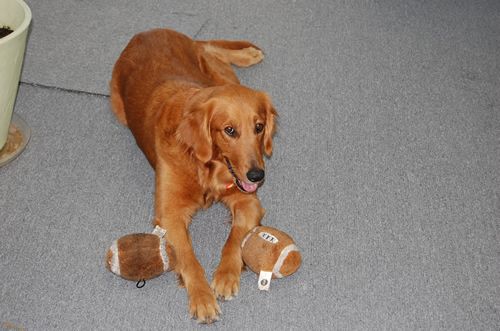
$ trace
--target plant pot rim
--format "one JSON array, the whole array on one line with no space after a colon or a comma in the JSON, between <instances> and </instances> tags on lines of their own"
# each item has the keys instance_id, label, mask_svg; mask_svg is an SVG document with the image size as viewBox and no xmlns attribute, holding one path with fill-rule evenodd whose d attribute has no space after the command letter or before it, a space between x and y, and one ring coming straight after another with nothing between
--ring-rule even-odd
<instances>
[{"instance_id":1,"label":"plant pot rim","mask_svg":"<svg viewBox=\"0 0 500 331\"><path fill-rule=\"evenodd\" d=\"M8 42L12 39L14 39L19 35L23 33L29 26L32 18L32 14L30 9L28 5L22 0L13 0L15 1L22 7L25 13L25 17L23 21L20 26L14 29L13 28L13 32L6 36L2 38L0 38L0 45L4 44Z\"/></svg>"}]
</instances>

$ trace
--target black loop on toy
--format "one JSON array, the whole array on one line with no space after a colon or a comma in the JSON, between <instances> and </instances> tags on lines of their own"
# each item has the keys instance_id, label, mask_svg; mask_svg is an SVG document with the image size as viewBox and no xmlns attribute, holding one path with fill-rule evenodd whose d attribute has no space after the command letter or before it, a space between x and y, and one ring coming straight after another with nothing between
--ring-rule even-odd
<instances>
[{"instance_id":1,"label":"black loop on toy","mask_svg":"<svg viewBox=\"0 0 500 331\"><path fill-rule=\"evenodd\" d=\"M143 288L145 286L146 282L143 278L142 280L139 280L136 285L137 288Z\"/></svg>"}]
</instances>

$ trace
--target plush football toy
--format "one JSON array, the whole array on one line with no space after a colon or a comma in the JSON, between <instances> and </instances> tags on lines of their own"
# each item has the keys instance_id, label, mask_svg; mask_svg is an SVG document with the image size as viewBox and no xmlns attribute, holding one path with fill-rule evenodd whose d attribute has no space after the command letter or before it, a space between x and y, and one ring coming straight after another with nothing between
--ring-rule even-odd
<instances>
[{"instance_id":1,"label":"plush football toy","mask_svg":"<svg viewBox=\"0 0 500 331\"><path fill-rule=\"evenodd\" d=\"M137 287L143 287L146 281L157 277L166 272L172 270L175 264L175 255L172 248L163 237L165 231L160 228L156 228L154 234L131 234L123 237L114 242L108 250L106 256L106 267L113 273L125 279L137 282Z\"/></svg>"},{"instance_id":2,"label":"plush football toy","mask_svg":"<svg viewBox=\"0 0 500 331\"><path fill-rule=\"evenodd\" d=\"M271 278L280 278L288 276L297 271L301 263L301 255L295 243L291 237L285 233L274 228L266 226L259 226L248 232L242 243L242 257L244 262L251 270L260 275L259 282L259 289L268 291Z\"/></svg>"}]
</instances>

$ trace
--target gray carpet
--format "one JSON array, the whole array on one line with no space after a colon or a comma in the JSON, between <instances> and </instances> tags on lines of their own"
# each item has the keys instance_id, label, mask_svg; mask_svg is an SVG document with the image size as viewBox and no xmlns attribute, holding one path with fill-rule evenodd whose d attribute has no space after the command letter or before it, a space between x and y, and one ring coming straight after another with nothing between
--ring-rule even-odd
<instances>
[{"instance_id":1,"label":"gray carpet","mask_svg":"<svg viewBox=\"0 0 500 331\"><path fill-rule=\"evenodd\" d=\"M104 266L106 250L113 241L129 233L151 232L154 213L154 173L128 130L117 122L110 110L108 84L114 62L134 33L158 27L174 28L196 39L248 40L262 47L268 57L257 66L236 71L244 85L269 92L280 115L274 154L267 162L267 181L258 194L268 212L262 223L290 233L302 251L303 263L297 274L272 282L270 293L257 290L257 275L250 271L243 274L238 298L222 304L221 321L208 327L213 330L498 330L500 321L500 2L496 0L476 1L177 1L129 1L27 0L34 14L15 112L28 122L32 131L31 142L20 157L0 170L0 323L10 323L28 330L185 330L206 328L189 318L186 291L177 288L175 275L167 274L148 282L143 289L110 273ZM190 229L197 255L211 280L229 231L227 213L221 204L197 215Z\"/></svg>"}]
</instances>

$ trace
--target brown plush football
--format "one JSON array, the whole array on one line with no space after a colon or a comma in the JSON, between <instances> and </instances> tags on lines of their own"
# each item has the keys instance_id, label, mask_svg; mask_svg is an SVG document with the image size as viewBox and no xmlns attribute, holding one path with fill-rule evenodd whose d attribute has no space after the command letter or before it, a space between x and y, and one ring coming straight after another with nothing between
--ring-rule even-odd
<instances>
[{"instance_id":1,"label":"brown plush football","mask_svg":"<svg viewBox=\"0 0 500 331\"><path fill-rule=\"evenodd\" d=\"M175 264L175 255L171 247L167 242L165 238L161 238L154 234L131 234L123 237L114 242L108 250L106 256L106 267L113 273L125 279L138 282L153 279L168 271L172 270Z\"/></svg>"},{"instance_id":2,"label":"brown plush football","mask_svg":"<svg viewBox=\"0 0 500 331\"><path fill-rule=\"evenodd\" d=\"M242 256L245 263L251 270L258 274L262 271L272 272L272 278L280 278L285 277L297 271L301 263L301 255L295 243L291 237L285 233L274 228L266 226L259 226L248 232L242 244Z\"/></svg>"}]
</instances>

